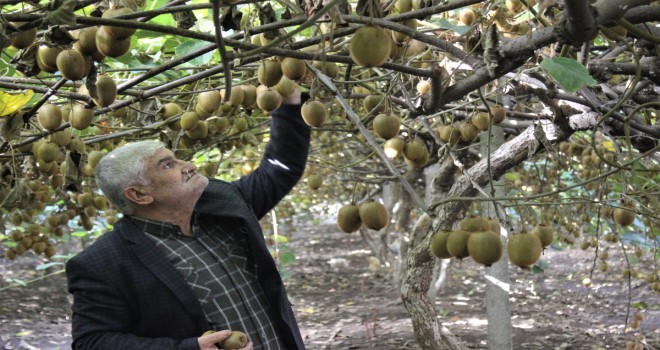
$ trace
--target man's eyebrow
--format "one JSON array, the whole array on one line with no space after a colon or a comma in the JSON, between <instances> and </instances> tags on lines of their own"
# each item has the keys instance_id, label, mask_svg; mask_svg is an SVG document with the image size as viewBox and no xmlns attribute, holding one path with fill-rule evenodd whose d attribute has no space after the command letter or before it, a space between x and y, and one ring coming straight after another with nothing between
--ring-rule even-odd
<instances>
[{"instance_id":1,"label":"man's eyebrow","mask_svg":"<svg viewBox=\"0 0 660 350\"><path fill-rule=\"evenodd\" d=\"M157 163L157 167L160 167L162 163L169 161L173 159L174 159L174 157L170 155L169 155L160 159Z\"/></svg>"}]
</instances>

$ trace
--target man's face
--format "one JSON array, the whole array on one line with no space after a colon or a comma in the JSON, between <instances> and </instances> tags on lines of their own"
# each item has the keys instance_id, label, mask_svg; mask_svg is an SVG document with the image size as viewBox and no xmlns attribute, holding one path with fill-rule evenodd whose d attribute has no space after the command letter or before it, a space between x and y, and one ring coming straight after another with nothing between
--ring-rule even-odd
<instances>
[{"instance_id":1,"label":"man's face","mask_svg":"<svg viewBox=\"0 0 660 350\"><path fill-rule=\"evenodd\" d=\"M154 200L157 205L166 205L172 208L180 207L183 208L194 206L203 191L208 184L208 179L196 172L196 166L188 162L177 159L171 151L165 148L161 148L151 157L147 160L145 176L150 183L145 187Z\"/></svg>"}]
</instances>

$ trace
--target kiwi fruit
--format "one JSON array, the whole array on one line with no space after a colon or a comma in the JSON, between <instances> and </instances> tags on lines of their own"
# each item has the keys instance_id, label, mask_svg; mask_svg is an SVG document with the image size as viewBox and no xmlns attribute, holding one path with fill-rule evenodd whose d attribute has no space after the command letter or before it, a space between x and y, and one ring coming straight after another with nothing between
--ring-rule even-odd
<instances>
[{"instance_id":1,"label":"kiwi fruit","mask_svg":"<svg viewBox=\"0 0 660 350\"><path fill-rule=\"evenodd\" d=\"M183 113L183 108L178 104L173 102L169 102L169 103L164 104L161 108L159 112L161 115L163 120L165 120Z\"/></svg>"},{"instance_id":2,"label":"kiwi fruit","mask_svg":"<svg viewBox=\"0 0 660 350\"><path fill-rule=\"evenodd\" d=\"M248 342L248 338L246 334L242 332L238 331L232 331L231 335L227 338L221 342L220 347L222 349L240 349L246 346Z\"/></svg>"},{"instance_id":3,"label":"kiwi fruit","mask_svg":"<svg viewBox=\"0 0 660 350\"><path fill-rule=\"evenodd\" d=\"M282 99L281 95L277 92L273 90L267 90L257 95L257 106L263 110L269 112L276 109L281 105Z\"/></svg>"},{"instance_id":4,"label":"kiwi fruit","mask_svg":"<svg viewBox=\"0 0 660 350\"><path fill-rule=\"evenodd\" d=\"M380 230L388 224L389 218L387 210L384 205L376 201L372 200L368 200L359 205L359 215L362 222L366 227L375 230Z\"/></svg>"},{"instance_id":5,"label":"kiwi fruit","mask_svg":"<svg viewBox=\"0 0 660 350\"><path fill-rule=\"evenodd\" d=\"M346 233L351 233L356 231L361 227L362 223L359 213L359 207L353 203L342 206L339 210L337 216L337 224L340 229L341 230Z\"/></svg>"},{"instance_id":6,"label":"kiwi fruit","mask_svg":"<svg viewBox=\"0 0 660 350\"><path fill-rule=\"evenodd\" d=\"M454 127L451 125L442 125L437 128L436 132L442 141L451 145L457 144L461 137L460 129Z\"/></svg>"},{"instance_id":7,"label":"kiwi fruit","mask_svg":"<svg viewBox=\"0 0 660 350\"><path fill-rule=\"evenodd\" d=\"M245 96L244 95L244 90L240 87L242 86L233 86L231 89L231 94L229 99L226 103L232 106L235 106L242 105ZM226 102L221 102L225 100L225 89L220 90L221 103L225 103Z\"/></svg>"},{"instance_id":8,"label":"kiwi fruit","mask_svg":"<svg viewBox=\"0 0 660 350\"><path fill-rule=\"evenodd\" d=\"M320 175L316 174L312 174L308 176L307 180L308 187L312 190L316 190L321 187L323 183L323 179Z\"/></svg>"},{"instance_id":9,"label":"kiwi fruit","mask_svg":"<svg viewBox=\"0 0 660 350\"><path fill-rule=\"evenodd\" d=\"M99 28L95 26L83 28L75 32L75 36L78 40L74 44L74 48L84 55L92 55L98 52L98 49L96 45L96 35Z\"/></svg>"},{"instance_id":10,"label":"kiwi fruit","mask_svg":"<svg viewBox=\"0 0 660 350\"><path fill-rule=\"evenodd\" d=\"M423 142L418 139L414 139L405 143L403 154L406 159L414 161L423 158L425 152L428 153L425 146Z\"/></svg>"},{"instance_id":11,"label":"kiwi fruit","mask_svg":"<svg viewBox=\"0 0 660 350\"><path fill-rule=\"evenodd\" d=\"M538 224L531 232L538 237L541 242L543 248L547 247L553 242L554 236L554 231L552 227L544 224Z\"/></svg>"},{"instance_id":12,"label":"kiwi fruit","mask_svg":"<svg viewBox=\"0 0 660 350\"><path fill-rule=\"evenodd\" d=\"M209 119L213 124L215 128L217 133L221 133L222 132L228 128L230 124L229 122L229 118L222 116L221 117L213 118L214 119Z\"/></svg>"},{"instance_id":13,"label":"kiwi fruit","mask_svg":"<svg viewBox=\"0 0 660 350\"><path fill-rule=\"evenodd\" d=\"M405 146L405 142L402 139L398 138L391 138L385 142L383 146L385 154L390 158L395 158L402 154Z\"/></svg>"},{"instance_id":14,"label":"kiwi fruit","mask_svg":"<svg viewBox=\"0 0 660 350\"><path fill-rule=\"evenodd\" d=\"M60 153L60 149L59 146L52 142L46 142L39 145L37 151L37 158L41 161L45 163L49 163L55 161L58 157Z\"/></svg>"},{"instance_id":15,"label":"kiwi fruit","mask_svg":"<svg viewBox=\"0 0 660 350\"><path fill-rule=\"evenodd\" d=\"M507 254L510 261L515 265L522 268L527 268L536 263L540 257L542 250L542 244L537 236L527 232L520 232L522 233L510 235L507 242Z\"/></svg>"},{"instance_id":16,"label":"kiwi fruit","mask_svg":"<svg viewBox=\"0 0 660 350\"><path fill-rule=\"evenodd\" d=\"M206 114L211 114L215 112L219 107L222 101L222 97L220 93L214 90L215 91L207 91L200 93L197 97L197 105L202 111L208 113Z\"/></svg>"},{"instance_id":17,"label":"kiwi fruit","mask_svg":"<svg viewBox=\"0 0 660 350\"><path fill-rule=\"evenodd\" d=\"M102 107L106 107L110 105L115 101L117 94L117 87L115 81L110 76L104 75L98 75L96 83L97 93L97 99L95 100L96 104Z\"/></svg>"},{"instance_id":18,"label":"kiwi fruit","mask_svg":"<svg viewBox=\"0 0 660 350\"><path fill-rule=\"evenodd\" d=\"M427 164L430 158L430 155L428 150L427 150L425 146L422 150L422 155L420 158L413 160L404 157L404 160L407 165L414 169L420 168Z\"/></svg>"},{"instance_id":19,"label":"kiwi fruit","mask_svg":"<svg viewBox=\"0 0 660 350\"><path fill-rule=\"evenodd\" d=\"M373 128L375 133L380 137L386 140L394 138L399 134L400 125L401 123L399 117L391 114L378 114L373 121Z\"/></svg>"},{"instance_id":20,"label":"kiwi fruit","mask_svg":"<svg viewBox=\"0 0 660 350\"><path fill-rule=\"evenodd\" d=\"M102 55L110 57L119 57L125 54L129 51L131 43L130 37L122 39L116 38L107 33L107 26L101 26L97 31L95 36L97 49Z\"/></svg>"},{"instance_id":21,"label":"kiwi fruit","mask_svg":"<svg viewBox=\"0 0 660 350\"><path fill-rule=\"evenodd\" d=\"M472 232L481 231L485 230L486 225L482 217L478 216L471 216L465 218L459 222L458 227L461 230Z\"/></svg>"},{"instance_id":22,"label":"kiwi fruit","mask_svg":"<svg viewBox=\"0 0 660 350\"><path fill-rule=\"evenodd\" d=\"M391 40L389 37L389 32L385 29L375 26L367 25L358 29L353 35L349 44L349 53L354 62L365 67L376 67L382 65L389 57L391 46Z\"/></svg>"},{"instance_id":23,"label":"kiwi fruit","mask_svg":"<svg viewBox=\"0 0 660 350\"><path fill-rule=\"evenodd\" d=\"M256 86L252 85L242 85L240 86L243 91L243 100L241 104L245 107L248 108L253 107L256 103L256 99L257 95Z\"/></svg>"},{"instance_id":24,"label":"kiwi fruit","mask_svg":"<svg viewBox=\"0 0 660 350\"><path fill-rule=\"evenodd\" d=\"M56 253L56 249L54 246L50 245L48 246L47 246L44 252L44 257L45 255L48 259L49 258L53 257Z\"/></svg>"},{"instance_id":25,"label":"kiwi fruit","mask_svg":"<svg viewBox=\"0 0 660 350\"><path fill-rule=\"evenodd\" d=\"M397 0L393 6L397 9L398 13L402 13L410 11L413 9L413 4L412 0Z\"/></svg>"},{"instance_id":26,"label":"kiwi fruit","mask_svg":"<svg viewBox=\"0 0 660 350\"><path fill-rule=\"evenodd\" d=\"M467 242L467 247L470 257L476 262L486 266L490 266L501 258L503 251L503 245L499 235L489 231L478 231L480 232L475 232L470 235Z\"/></svg>"},{"instance_id":27,"label":"kiwi fruit","mask_svg":"<svg viewBox=\"0 0 660 350\"><path fill-rule=\"evenodd\" d=\"M73 81L82 79L85 75L85 60L81 53L74 49L62 50L57 56L56 61L57 70L58 69L63 77L69 80L73 80Z\"/></svg>"},{"instance_id":28,"label":"kiwi fruit","mask_svg":"<svg viewBox=\"0 0 660 350\"><path fill-rule=\"evenodd\" d=\"M116 39L125 39L130 37L136 32L136 28L131 28L111 26L102 26L107 33L107 34ZM119 8L109 9L102 14L102 18L110 18L128 14L135 12L131 9L124 7Z\"/></svg>"},{"instance_id":29,"label":"kiwi fruit","mask_svg":"<svg viewBox=\"0 0 660 350\"><path fill-rule=\"evenodd\" d=\"M294 81L284 76L283 75L277 85L275 85L275 90L283 97L288 97L292 95L296 90L298 88L298 84Z\"/></svg>"},{"instance_id":30,"label":"kiwi fruit","mask_svg":"<svg viewBox=\"0 0 660 350\"><path fill-rule=\"evenodd\" d=\"M247 130L249 126L247 119L243 117L237 117L234 119L233 126L233 127L236 131L241 132Z\"/></svg>"},{"instance_id":31,"label":"kiwi fruit","mask_svg":"<svg viewBox=\"0 0 660 350\"><path fill-rule=\"evenodd\" d=\"M51 131L57 129L61 125L63 118L61 109L56 104L46 103L39 108L37 112L37 120L41 127L46 130Z\"/></svg>"},{"instance_id":32,"label":"kiwi fruit","mask_svg":"<svg viewBox=\"0 0 660 350\"><path fill-rule=\"evenodd\" d=\"M105 155L106 153L103 151L95 150L88 153L87 162L90 166L91 166L93 170L99 162Z\"/></svg>"},{"instance_id":33,"label":"kiwi fruit","mask_svg":"<svg viewBox=\"0 0 660 350\"><path fill-rule=\"evenodd\" d=\"M448 259L453 256L448 252L447 247L447 242L448 238L452 231L439 231L434 234L431 241L431 251L434 256L440 259Z\"/></svg>"},{"instance_id":34,"label":"kiwi fruit","mask_svg":"<svg viewBox=\"0 0 660 350\"><path fill-rule=\"evenodd\" d=\"M17 256L18 255L15 249L13 248L7 248L4 253L4 257L9 260L14 260Z\"/></svg>"},{"instance_id":35,"label":"kiwi fruit","mask_svg":"<svg viewBox=\"0 0 660 350\"><path fill-rule=\"evenodd\" d=\"M465 122L460 124L458 128L460 135L461 140L462 140L466 142L472 142L476 140L478 138L479 134L479 130L471 123L470 123Z\"/></svg>"},{"instance_id":36,"label":"kiwi fruit","mask_svg":"<svg viewBox=\"0 0 660 350\"><path fill-rule=\"evenodd\" d=\"M198 140L206 138L208 135L208 125L207 121L203 120L198 122L196 126L191 129L186 130L185 132L188 137L193 140Z\"/></svg>"},{"instance_id":37,"label":"kiwi fruit","mask_svg":"<svg viewBox=\"0 0 660 350\"><path fill-rule=\"evenodd\" d=\"M488 114L489 113L481 112L477 112L472 116L471 121L472 123L478 130L483 131L488 130L490 126L490 118Z\"/></svg>"},{"instance_id":38,"label":"kiwi fruit","mask_svg":"<svg viewBox=\"0 0 660 350\"><path fill-rule=\"evenodd\" d=\"M281 62L281 69L284 76L291 80L296 81L300 79L305 76L307 69L304 61L296 58L286 57Z\"/></svg>"},{"instance_id":39,"label":"kiwi fruit","mask_svg":"<svg viewBox=\"0 0 660 350\"><path fill-rule=\"evenodd\" d=\"M319 69L322 73L326 75L330 78L332 79L336 78L339 74L339 68L335 62L321 61L314 61L313 66L317 69Z\"/></svg>"},{"instance_id":40,"label":"kiwi fruit","mask_svg":"<svg viewBox=\"0 0 660 350\"><path fill-rule=\"evenodd\" d=\"M460 22L465 26L471 26L474 22L476 20L476 16L475 12L471 9L467 8L460 13L459 18Z\"/></svg>"},{"instance_id":41,"label":"kiwi fruit","mask_svg":"<svg viewBox=\"0 0 660 350\"><path fill-rule=\"evenodd\" d=\"M613 214L614 221L618 224L622 226L627 226L631 225L634 221L636 217L636 216L635 212L628 208L626 208L620 207L622 208L618 208L614 209Z\"/></svg>"},{"instance_id":42,"label":"kiwi fruit","mask_svg":"<svg viewBox=\"0 0 660 350\"><path fill-rule=\"evenodd\" d=\"M421 80L417 83L416 88L418 92L418 93L423 95L428 94L431 90L432 86L430 82L426 80Z\"/></svg>"},{"instance_id":43,"label":"kiwi fruit","mask_svg":"<svg viewBox=\"0 0 660 350\"><path fill-rule=\"evenodd\" d=\"M472 232L460 230L453 230L449 235L446 242L447 246L447 250L449 254L454 257L461 259L469 256L469 252L467 246L468 240Z\"/></svg>"},{"instance_id":44,"label":"kiwi fruit","mask_svg":"<svg viewBox=\"0 0 660 350\"><path fill-rule=\"evenodd\" d=\"M386 111L388 105L387 103L386 96L382 95L369 95L364 98L363 103L364 110L368 113L382 113Z\"/></svg>"},{"instance_id":45,"label":"kiwi fruit","mask_svg":"<svg viewBox=\"0 0 660 350\"><path fill-rule=\"evenodd\" d=\"M71 137L71 132L70 128L67 128L60 131L51 134L50 136L50 140L59 146L63 147L68 146L71 141L72 135Z\"/></svg>"},{"instance_id":46,"label":"kiwi fruit","mask_svg":"<svg viewBox=\"0 0 660 350\"><path fill-rule=\"evenodd\" d=\"M93 206L93 197L92 193L88 192L83 192L78 195L77 200L78 206L82 208L89 207Z\"/></svg>"},{"instance_id":47,"label":"kiwi fruit","mask_svg":"<svg viewBox=\"0 0 660 350\"><path fill-rule=\"evenodd\" d=\"M319 127L325 124L327 117L327 109L324 104L320 101L316 100L308 100L302 105L301 109L301 113L302 117L306 124L312 127Z\"/></svg>"},{"instance_id":48,"label":"kiwi fruit","mask_svg":"<svg viewBox=\"0 0 660 350\"><path fill-rule=\"evenodd\" d=\"M391 36L393 41L397 44L403 44L411 38L403 33L395 31L391 31ZM407 27L411 28L416 30L418 25L417 19L412 18L400 22ZM395 56L396 58L400 58L406 55L407 52L410 48L409 44L405 44L402 51L396 53ZM391 57L392 49L398 45L390 45L390 52L387 57Z\"/></svg>"},{"instance_id":49,"label":"kiwi fruit","mask_svg":"<svg viewBox=\"0 0 660 350\"><path fill-rule=\"evenodd\" d=\"M186 112L182 114L180 121L181 128L184 130L190 130L196 127L197 125L200 121L199 115L195 112Z\"/></svg>"},{"instance_id":50,"label":"kiwi fruit","mask_svg":"<svg viewBox=\"0 0 660 350\"><path fill-rule=\"evenodd\" d=\"M36 62L38 66L42 71L50 73L54 73L58 70L56 61L58 54L63 50L58 47L50 47L46 45L41 45L37 50L36 58Z\"/></svg>"},{"instance_id":51,"label":"kiwi fruit","mask_svg":"<svg viewBox=\"0 0 660 350\"><path fill-rule=\"evenodd\" d=\"M18 49L24 49L28 47L34 43L36 39L37 33L37 27L34 27L27 30L23 31L16 32L12 37L11 44L14 47ZM12 23L15 27L19 28L27 22L16 22Z\"/></svg>"},{"instance_id":52,"label":"kiwi fruit","mask_svg":"<svg viewBox=\"0 0 660 350\"><path fill-rule=\"evenodd\" d=\"M278 84L283 75L280 62L273 60L264 60L258 63L258 67L257 74L259 82L267 87L272 87Z\"/></svg>"},{"instance_id":53,"label":"kiwi fruit","mask_svg":"<svg viewBox=\"0 0 660 350\"><path fill-rule=\"evenodd\" d=\"M500 123L505 120L506 116L506 111L502 106L496 105L497 106L491 107L491 112L493 120L493 123Z\"/></svg>"},{"instance_id":54,"label":"kiwi fruit","mask_svg":"<svg viewBox=\"0 0 660 350\"><path fill-rule=\"evenodd\" d=\"M70 123L73 128L80 130L84 130L90 126L94 115L94 110L85 108L82 104L77 104L72 107L70 118Z\"/></svg>"}]
</instances>

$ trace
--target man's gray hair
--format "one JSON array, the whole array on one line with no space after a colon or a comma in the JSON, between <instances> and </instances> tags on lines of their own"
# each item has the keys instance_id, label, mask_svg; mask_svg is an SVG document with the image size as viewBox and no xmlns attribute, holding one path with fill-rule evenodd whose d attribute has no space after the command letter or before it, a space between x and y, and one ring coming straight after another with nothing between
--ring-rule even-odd
<instances>
[{"instance_id":1,"label":"man's gray hair","mask_svg":"<svg viewBox=\"0 0 660 350\"><path fill-rule=\"evenodd\" d=\"M145 176L146 166L147 159L155 154L157 150L165 147L162 142L153 140L145 140L131 143L118 147L103 157L97 165L95 169L95 178L98 186L110 202L121 212L128 215L132 214L134 210L134 204L124 196L124 191L128 186L143 185L148 185L148 180Z\"/></svg>"}]
</instances>

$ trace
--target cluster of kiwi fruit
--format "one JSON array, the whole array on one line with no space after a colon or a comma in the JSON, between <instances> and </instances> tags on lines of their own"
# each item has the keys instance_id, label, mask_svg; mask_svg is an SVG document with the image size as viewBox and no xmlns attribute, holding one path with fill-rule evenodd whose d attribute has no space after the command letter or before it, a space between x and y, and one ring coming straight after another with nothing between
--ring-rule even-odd
<instances>
[{"instance_id":1,"label":"cluster of kiwi fruit","mask_svg":"<svg viewBox=\"0 0 660 350\"><path fill-rule=\"evenodd\" d=\"M221 342L215 345L220 349L228 349L226 350L240 349L244 347L248 344L248 338L246 334L240 331L232 331L229 337ZM210 330L203 333L202 336L210 335L216 332L211 330Z\"/></svg>"},{"instance_id":2,"label":"cluster of kiwi fruit","mask_svg":"<svg viewBox=\"0 0 660 350\"><path fill-rule=\"evenodd\" d=\"M371 199L369 199L360 204L359 206L353 202L343 205L339 210L337 214L337 224L341 231L347 233L351 233L356 231L363 225L372 230L379 230L385 227L389 222L389 215L385 206L379 202Z\"/></svg>"},{"instance_id":3,"label":"cluster of kiwi fruit","mask_svg":"<svg viewBox=\"0 0 660 350\"><path fill-rule=\"evenodd\" d=\"M136 30L131 28L108 26L93 26L72 31L71 35L76 39L72 47L41 45L37 48L36 57L36 62L39 69L49 73L59 72L64 78L75 81L82 79L88 75L93 61L101 61L106 57L118 57L127 53L130 48L131 38ZM117 7L106 10L103 14L102 18L110 18L133 13L131 9L123 7Z\"/></svg>"},{"instance_id":4,"label":"cluster of kiwi fruit","mask_svg":"<svg viewBox=\"0 0 660 350\"><path fill-rule=\"evenodd\" d=\"M431 251L433 255L440 259L448 259L454 257L458 259L462 259L470 256L476 262L486 266L490 266L501 258L503 247L500 237L500 224L495 220L478 216L471 216L464 219L459 222L458 229L450 231L439 231L434 234L431 241Z\"/></svg>"},{"instance_id":5,"label":"cluster of kiwi fruit","mask_svg":"<svg viewBox=\"0 0 660 350\"><path fill-rule=\"evenodd\" d=\"M50 258L56 254L56 249L47 234L43 234L41 231L41 226L37 222L32 224L29 224L24 232L16 229L11 231L9 235L14 243L11 247L7 248L4 252L4 257L9 260L13 260L18 256L20 256L31 250L34 254L43 255L47 258Z\"/></svg>"},{"instance_id":6,"label":"cluster of kiwi fruit","mask_svg":"<svg viewBox=\"0 0 660 350\"><path fill-rule=\"evenodd\" d=\"M501 259L503 247L500 235L501 228L497 220L476 216L470 216L460 221L456 230L448 231L439 231L434 234L431 241L431 251L434 256L440 259L446 259L453 258L462 259L469 256L476 262L485 266L490 266ZM540 257L542 250L552 243L553 237L553 231L551 227L539 224L531 233L524 231L509 236L507 243L507 255L511 263L522 268L528 268L536 263Z\"/></svg>"}]
</instances>

